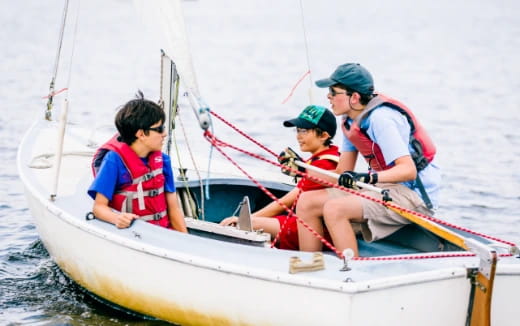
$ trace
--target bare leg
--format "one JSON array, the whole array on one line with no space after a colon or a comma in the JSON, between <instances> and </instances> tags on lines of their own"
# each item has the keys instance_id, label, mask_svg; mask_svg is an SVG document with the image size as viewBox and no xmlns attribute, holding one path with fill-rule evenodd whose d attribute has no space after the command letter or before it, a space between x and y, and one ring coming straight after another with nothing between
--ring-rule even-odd
<instances>
[{"instance_id":1,"label":"bare leg","mask_svg":"<svg viewBox=\"0 0 520 326\"><path fill-rule=\"evenodd\" d=\"M323 206L329 197L328 192L324 189L319 190L308 191L301 194L296 207L296 215L306 223L314 230L318 233L323 236L323 225L322 220L323 210ZM298 228L299 246L301 251L322 251L322 243L316 236L300 223L298 223Z\"/></svg>"},{"instance_id":2,"label":"bare leg","mask_svg":"<svg viewBox=\"0 0 520 326\"><path fill-rule=\"evenodd\" d=\"M274 239L280 231L281 227L278 219L273 217L252 217L252 222L253 228L254 230L258 230L262 229L263 231L271 234L271 239Z\"/></svg>"},{"instance_id":3,"label":"bare leg","mask_svg":"<svg viewBox=\"0 0 520 326\"><path fill-rule=\"evenodd\" d=\"M356 237L351 222L363 222L363 210L361 200L354 196L350 195L345 197L335 198L330 200L325 203L323 210L324 220L333 241L334 246L341 252L347 248L351 248L357 257L359 255Z\"/></svg>"}]
</instances>

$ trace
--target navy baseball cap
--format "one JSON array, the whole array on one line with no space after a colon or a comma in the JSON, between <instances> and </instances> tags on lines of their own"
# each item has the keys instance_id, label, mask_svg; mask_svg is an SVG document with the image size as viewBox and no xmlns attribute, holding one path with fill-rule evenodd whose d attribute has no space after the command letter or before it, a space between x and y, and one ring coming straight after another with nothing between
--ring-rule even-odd
<instances>
[{"instance_id":1,"label":"navy baseball cap","mask_svg":"<svg viewBox=\"0 0 520 326\"><path fill-rule=\"evenodd\" d=\"M369 71L358 63L347 63L337 67L330 77L316 81L315 83L318 87L323 88L329 87L337 84L341 84L361 94L368 95L372 95L374 91L374 84L373 79Z\"/></svg>"},{"instance_id":2,"label":"navy baseball cap","mask_svg":"<svg viewBox=\"0 0 520 326\"><path fill-rule=\"evenodd\" d=\"M322 130L327 132L331 137L334 137L336 132L337 126L336 119L333 113L325 107L316 105L309 105L302 111L298 117L293 119L284 121L283 124L286 127L296 127L306 129L311 129L318 128Z\"/></svg>"}]
</instances>

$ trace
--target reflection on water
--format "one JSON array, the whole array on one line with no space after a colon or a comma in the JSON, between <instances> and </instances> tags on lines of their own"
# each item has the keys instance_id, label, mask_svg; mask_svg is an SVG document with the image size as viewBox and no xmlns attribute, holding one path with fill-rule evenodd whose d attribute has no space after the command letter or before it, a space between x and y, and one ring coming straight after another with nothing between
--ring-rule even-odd
<instances>
[{"instance_id":1,"label":"reflection on water","mask_svg":"<svg viewBox=\"0 0 520 326\"><path fill-rule=\"evenodd\" d=\"M472 2L443 0L418 4L411 0L371 3L344 1L317 2L304 0L310 63L314 79L325 77L339 64L349 61L361 62L373 72L378 89L407 103L421 119L439 148L438 163L442 167L444 183L439 218L514 242L520 241L520 230L511 226L520 224L520 117L517 113L520 105L520 67L517 62L520 45L519 2L512 0L493 2L478 0ZM16 171L16 151L21 138L34 117L43 115L45 102L41 98L47 91L52 71L63 2L59 0L0 1L0 19L4 31L0 35L2 77L0 91L3 105L0 116L0 150L4 164L0 165L0 325L163 325L160 321L146 320L120 312L98 302L83 292L57 269L38 239ZM276 152L287 146L297 148L292 131L281 127L281 121L298 113L309 101L308 82L303 82L286 105L281 103L297 80L308 69L298 1L246 1L184 1L191 45L200 88L213 109ZM128 1L95 1L81 1L82 10L90 19L80 16L77 49L73 58L76 63L71 80L71 120L87 124L111 123L116 107L141 89L151 98L158 97L158 54L150 43ZM313 103L329 106L321 89L313 89ZM70 48L64 47L63 68L71 58ZM58 85L63 85L69 75L67 69L58 76Z\"/></svg>"},{"instance_id":2,"label":"reflection on water","mask_svg":"<svg viewBox=\"0 0 520 326\"><path fill-rule=\"evenodd\" d=\"M21 252L11 252L2 261L0 296L1 321L14 324L51 325L142 325L151 326L168 325L168 323L138 316L128 311L123 311L99 301L66 277L50 258L41 241L36 240Z\"/></svg>"}]
</instances>

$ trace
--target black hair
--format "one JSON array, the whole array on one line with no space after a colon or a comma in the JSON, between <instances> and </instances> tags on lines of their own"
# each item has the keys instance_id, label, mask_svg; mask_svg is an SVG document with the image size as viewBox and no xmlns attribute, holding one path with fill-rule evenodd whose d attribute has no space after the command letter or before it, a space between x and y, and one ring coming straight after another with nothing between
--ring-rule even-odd
<instances>
[{"instance_id":1,"label":"black hair","mask_svg":"<svg viewBox=\"0 0 520 326\"><path fill-rule=\"evenodd\" d=\"M350 95L355 92L359 94L360 96L360 103L363 105L367 105L372 98L374 97L373 93L371 94L363 94L358 91L351 88L342 84L336 84L332 86L335 87L337 87L342 89L344 90Z\"/></svg>"},{"instance_id":2,"label":"black hair","mask_svg":"<svg viewBox=\"0 0 520 326\"><path fill-rule=\"evenodd\" d=\"M130 145L137 139L135 135L141 128L147 136L149 132L148 128L157 123L165 121L165 114L163 109L156 103L150 100L145 99L142 91L138 90L136 94L136 98L129 101L120 108L115 117L115 124L120 136L119 135L119 140L129 145Z\"/></svg>"},{"instance_id":3,"label":"black hair","mask_svg":"<svg viewBox=\"0 0 520 326\"><path fill-rule=\"evenodd\" d=\"M330 146L332 143L333 139L329 134L329 137L325 140L324 145L326 146ZM325 131L319 128L313 128L314 131L315 129L316 134L318 137L322 135Z\"/></svg>"}]
</instances>

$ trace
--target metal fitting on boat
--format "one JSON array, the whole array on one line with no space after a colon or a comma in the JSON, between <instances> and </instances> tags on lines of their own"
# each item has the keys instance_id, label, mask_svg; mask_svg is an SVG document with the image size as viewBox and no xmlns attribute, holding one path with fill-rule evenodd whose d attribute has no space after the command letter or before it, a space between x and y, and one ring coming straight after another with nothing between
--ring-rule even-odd
<instances>
[{"instance_id":1,"label":"metal fitting on boat","mask_svg":"<svg viewBox=\"0 0 520 326\"><path fill-rule=\"evenodd\" d=\"M350 271L351 269L352 268L348 267L348 262L350 259L351 261L354 256L354 251L350 248L346 248L343 252L343 256L344 266L339 270L342 271Z\"/></svg>"}]
</instances>

